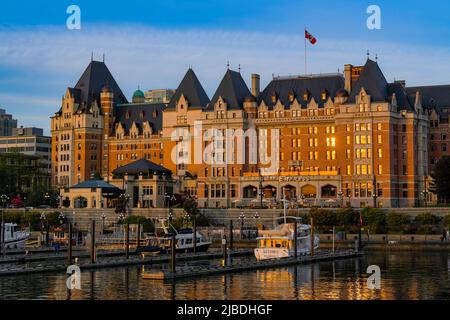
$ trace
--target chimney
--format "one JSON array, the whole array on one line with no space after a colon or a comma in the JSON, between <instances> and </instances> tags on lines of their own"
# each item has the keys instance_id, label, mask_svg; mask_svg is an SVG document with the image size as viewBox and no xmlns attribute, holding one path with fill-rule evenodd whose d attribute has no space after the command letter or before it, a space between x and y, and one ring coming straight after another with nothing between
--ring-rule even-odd
<instances>
[{"instance_id":1,"label":"chimney","mask_svg":"<svg viewBox=\"0 0 450 320\"><path fill-rule=\"evenodd\" d=\"M251 91L252 91L253 96L258 97L260 93L260 75L258 74L252 74L251 77L252 87Z\"/></svg>"},{"instance_id":2,"label":"chimney","mask_svg":"<svg viewBox=\"0 0 450 320\"><path fill-rule=\"evenodd\" d=\"M346 64L344 67L345 88L345 90L350 94L352 90L352 72L353 66L350 64Z\"/></svg>"},{"instance_id":3,"label":"chimney","mask_svg":"<svg viewBox=\"0 0 450 320\"><path fill-rule=\"evenodd\" d=\"M406 87L406 80L396 80L393 82L400 84L404 87Z\"/></svg>"}]
</instances>

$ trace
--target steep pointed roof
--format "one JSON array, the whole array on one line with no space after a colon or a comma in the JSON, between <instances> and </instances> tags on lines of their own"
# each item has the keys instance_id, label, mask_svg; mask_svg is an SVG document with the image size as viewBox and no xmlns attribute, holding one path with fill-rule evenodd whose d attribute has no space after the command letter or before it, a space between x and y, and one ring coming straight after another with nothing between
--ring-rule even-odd
<instances>
[{"instance_id":1,"label":"steep pointed roof","mask_svg":"<svg viewBox=\"0 0 450 320\"><path fill-rule=\"evenodd\" d=\"M245 98L251 95L251 93L248 88L240 73L232 70L228 69L223 78L210 103L206 109L211 111L214 107L214 105L219 99L219 97L222 97L228 105L228 109L241 109Z\"/></svg>"},{"instance_id":2,"label":"steep pointed roof","mask_svg":"<svg viewBox=\"0 0 450 320\"><path fill-rule=\"evenodd\" d=\"M415 100L415 95L418 90L421 94L422 98L422 104L424 108L430 109L434 108L441 118L441 120L447 122L449 118L450 104L450 85L437 85L433 86L429 86L407 87L406 90L408 92L410 100L413 104Z\"/></svg>"},{"instance_id":3,"label":"steep pointed roof","mask_svg":"<svg viewBox=\"0 0 450 320\"><path fill-rule=\"evenodd\" d=\"M84 103L86 106L90 106L93 101L96 99L100 107L100 94L104 86L108 86L114 94L114 103L126 103L128 102L105 63L97 61L91 61L90 63L78 81L74 88L74 89L79 91L78 96L80 105Z\"/></svg>"},{"instance_id":4,"label":"steep pointed roof","mask_svg":"<svg viewBox=\"0 0 450 320\"><path fill-rule=\"evenodd\" d=\"M167 107L169 109L175 109L176 104L182 95L188 100L191 107L199 107L204 108L208 104L210 100L201 84L193 70L190 67L177 89Z\"/></svg>"},{"instance_id":5,"label":"steep pointed roof","mask_svg":"<svg viewBox=\"0 0 450 320\"><path fill-rule=\"evenodd\" d=\"M290 108L291 102L289 98L290 94L294 94L294 96L301 105L305 108L312 98L318 103L319 107L323 106L326 101L322 100L321 96L325 89L330 97L334 98L338 92L344 88L345 81L342 75L338 74L331 74L329 75L321 75L312 77L308 76L289 77L281 78L274 78L260 94L258 98L258 104L260 104L263 100L265 104L271 110L275 104L272 100L272 95L275 94L280 101L286 108ZM308 99L305 101L303 97L305 93L308 93Z\"/></svg>"},{"instance_id":6,"label":"steep pointed roof","mask_svg":"<svg viewBox=\"0 0 450 320\"><path fill-rule=\"evenodd\" d=\"M354 85L350 94L349 102L355 102L355 98L360 92L363 87L369 96L370 95L373 101L386 101L388 97L388 92L387 87L388 83L379 67L377 62L368 59L359 78Z\"/></svg>"}]
</instances>

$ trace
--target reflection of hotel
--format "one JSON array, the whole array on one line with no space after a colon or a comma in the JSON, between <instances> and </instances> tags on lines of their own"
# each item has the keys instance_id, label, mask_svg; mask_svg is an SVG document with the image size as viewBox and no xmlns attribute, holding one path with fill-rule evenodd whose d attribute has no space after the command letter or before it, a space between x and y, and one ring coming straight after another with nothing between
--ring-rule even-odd
<instances>
[{"instance_id":1,"label":"reflection of hotel","mask_svg":"<svg viewBox=\"0 0 450 320\"><path fill-rule=\"evenodd\" d=\"M240 205L259 205L262 196L264 204L282 199L283 193L288 199L314 203L329 201L342 205L392 207L422 205L428 189L427 178L430 168L441 155L447 154L448 114L450 107L450 86L408 88L403 80L388 84L376 61L367 60L364 66L346 65L344 73L274 78L261 93L259 75L252 75L250 91L240 73L228 69L210 101L193 70L189 69L168 103L147 103L143 91L135 91L132 103L128 102L104 63L93 61L74 88L68 88L62 100L61 108L52 119L54 174L53 184L67 186L84 181L97 171L107 178L118 168L144 158L173 172L173 192L196 196L201 207L230 207ZM257 139L233 140L229 153L222 150L224 142L211 139L211 129L221 132L255 131ZM196 120L201 120L203 140L185 139L186 132L194 136ZM272 156L279 162L276 171L266 174L263 162ZM256 156L257 162L252 163L252 146L256 142L270 150L266 157L260 150ZM142 197L146 186L141 182L133 192L133 197ZM236 158L240 151L245 151L244 161L239 163ZM208 158L233 160L225 163L207 161ZM173 158L189 159L190 163L174 163ZM194 158L205 151L204 161L199 163ZM277 154L270 155L271 147L279 148ZM271 140L278 132L279 136L272 147Z\"/></svg>"}]
</instances>

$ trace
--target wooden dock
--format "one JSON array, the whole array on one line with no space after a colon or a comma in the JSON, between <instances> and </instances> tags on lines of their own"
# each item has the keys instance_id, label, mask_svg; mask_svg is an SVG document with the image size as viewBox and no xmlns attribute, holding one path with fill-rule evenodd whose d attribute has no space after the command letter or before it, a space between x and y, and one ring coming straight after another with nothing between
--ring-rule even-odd
<instances>
[{"instance_id":1,"label":"wooden dock","mask_svg":"<svg viewBox=\"0 0 450 320\"><path fill-rule=\"evenodd\" d=\"M319 262L353 258L362 256L363 252L357 252L353 250L342 250L334 253L326 251L319 252L314 256L300 256L296 259L294 258L260 261L246 261L240 262L227 266L204 266L182 267L178 267L175 273L168 271L163 271L159 270L146 272L142 274L142 279L153 280L174 280L178 279L222 274L243 272L257 270L290 266L302 264L309 264Z\"/></svg>"},{"instance_id":2,"label":"wooden dock","mask_svg":"<svg viewBox=\"0 0 450 320\"><path fill-rule=\"evenodd\" d=\"M104 268L123 267L139 265L156 265L170 262L170 255L138 256L139 255L130 256L128 260L125 258L122 252L122 256L106 256L98 257L96 263L91 263L90 259L85 255L79 256L78 266L83 270L91 270ZM51 259L55 257L50 256L48 260L42 257L36 260L17 263L10 261L5 261L5 263L0 265L0 276L7 276L31 274L41 273L64 272L67 270L67 263L61 260L61 255L55 259ZM176 258L177 262L182 262L200 260L209 260L220 259L223 253L219 250L212 250L214 251L195 253L197 254L189 253L177 254ZM253 250L243 249L236 249L230 254L234 257L244 257L253 255ZM78 257L74 254L74 258Z\"/></svg>"}]
</instances>

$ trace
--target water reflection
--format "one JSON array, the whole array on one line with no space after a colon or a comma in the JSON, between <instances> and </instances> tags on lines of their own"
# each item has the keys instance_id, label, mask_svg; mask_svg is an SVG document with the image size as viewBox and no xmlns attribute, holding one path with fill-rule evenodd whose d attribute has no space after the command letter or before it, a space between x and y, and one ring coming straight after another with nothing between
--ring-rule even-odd
<instances>
[{"instance_id":1,"label":"water reflection","mask_svg":"<svg viewBox=\"0 0 450 320\"><path fill-rule=\"evenodd\" d=\"M450 259L448 253L398 253L381 252L369 254L362 258L314 264L225 275L182 280L175 282L148 281L141 278L143 267L136 267L98 270L93 272L82 272L82 291L66 290L66 274L46 274L0 278L0 298L5 299L57 299L61 300L98 299L116 300L121 299L216 299L220 300L235 299L270 299L293 300L330 299L334 300L399 299L450 299ZM381 290L375 291L367 289L367 277L366 270L369 265L379 265L382 273Z\"/></svg>"}]
</instances>

